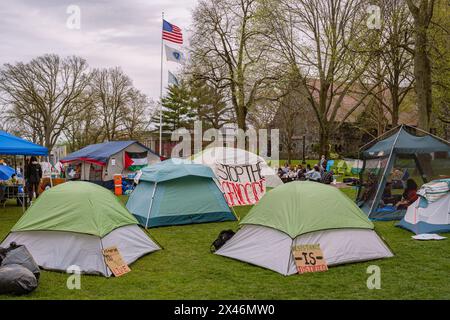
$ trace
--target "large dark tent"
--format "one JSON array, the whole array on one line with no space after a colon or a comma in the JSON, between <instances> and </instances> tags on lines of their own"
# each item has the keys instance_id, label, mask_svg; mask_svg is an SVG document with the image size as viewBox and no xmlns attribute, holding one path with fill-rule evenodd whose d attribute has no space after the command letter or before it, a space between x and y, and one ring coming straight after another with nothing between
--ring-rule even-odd
<instances>
[{"instance_id":1,"label":"large dark tent","mask_svg":"<svg viewBox=\"0 0 450 320\"><path fill-rule=\"evenodd\" d=\"M382 198L388 181L395 182L391 179L394 171L402 172L402 176L397 182L403 182L408 179L413 179L419 185L435 179L443 178L450 175L450 143L433 135L413 127L403 125L389 131L361 148L361 153L363 161L363 168L360 175L361 185L358 191L357 201L363 211L367 213L370 218L376 220L400 220L407 210L399 210L395 208L383 206Z\"/></svg>"}]
</instances>

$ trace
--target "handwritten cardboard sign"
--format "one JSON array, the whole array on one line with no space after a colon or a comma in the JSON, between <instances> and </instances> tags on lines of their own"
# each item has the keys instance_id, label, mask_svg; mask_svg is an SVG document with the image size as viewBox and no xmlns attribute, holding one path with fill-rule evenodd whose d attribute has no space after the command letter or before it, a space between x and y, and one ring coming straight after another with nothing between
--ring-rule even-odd
<instances>
[{"instance_id":1,"label":"handwritten cardboard sign","mask_svg":"<svg viewBox=\"0 0 450 320\"><path fill-rule=\"evenodd\" d=\"M320 272L327 271L328 267L322 251L319 244L306 244L292 247L293 254L298 271L300 274L312 272Z\"/></svg>"},{"instance_id":2,"label":"handwritten cardboard sign","mask_svg":"<svg viewBox=\"0 0 450 320\"><path fill-rule=\"evenodd\" d=\"M117 277L121 276L131 271L131 270L125 262L122 257L117 247L113 246L114 247L110 247L103 250L103 254L105 258L105 261L107 265L110 269L116 278Z\"/></svg>"},{"instance_id":3,"label":"handwritten cardboard sign","mask_svg":"<svg viewBox=\"0 0 450 320\"><path fill-rule=\"evenodd\" d=\"M266 180L262 174L261 165L259 162L255 164L239 165L234 165L217 163L216 165L215 172L219 180L221 189L224 193L227 202L229 206L234 207L232 206L252 205L258 202L265 193L266 191Z\"/></svg>"}]
</instances>

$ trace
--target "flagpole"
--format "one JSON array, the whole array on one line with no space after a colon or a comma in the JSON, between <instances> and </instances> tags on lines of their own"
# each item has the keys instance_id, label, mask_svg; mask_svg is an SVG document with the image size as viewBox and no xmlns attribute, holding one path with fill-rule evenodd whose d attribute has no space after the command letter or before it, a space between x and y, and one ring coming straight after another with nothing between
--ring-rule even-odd
<instances>
[{"instance_id":1,"label":"flagpole","mask_svg":"<svg viewBox=\"0 0 450 320\"><path fill-rule=\"evenodd\" d=\"M161 68L160 81L160 117L159 122L160 122L159 143L159 155L162 156L162 116L163 108L162 104L163 92L163 38L161 33L161 65L160 70ZM164 25L164 12L162 12L162 25L161 32L162 32Z\"/></svg>"}]
</instances>

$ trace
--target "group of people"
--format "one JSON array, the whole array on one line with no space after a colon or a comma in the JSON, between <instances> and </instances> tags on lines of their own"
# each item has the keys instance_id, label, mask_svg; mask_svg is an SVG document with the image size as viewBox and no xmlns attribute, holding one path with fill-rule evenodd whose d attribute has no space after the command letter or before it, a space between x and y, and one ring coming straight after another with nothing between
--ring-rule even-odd
<instances>
[{"instance_id":1,"label":"group of people","mask_svg":"<svg viewBox=\"0 0 450 320\"><path fill-rule=\"evenodd\" d=\"M21 168L15 168L16 173L12 174L10 178L6 183L12 185L19 185L25 183L26 191L30 200L35 196L38 197L39 195L39 186L43 173L41 165L35 156L31 156L25 165L24 174L21 173Z\"/></svg>"},{"instance_id":2,"label":"group of people","mask_svg":"<svg viewBox=\"0 0 450 320\"><path fill-rule=\"evenodd\" d=\"M322 183L326 184L330 184L333 182L334 178L333 179L334 174L332 170L328 171L326 170L327 166L327 161L324 155L321 158L320 162L312 167L310 164L306 164L306 167L300 164L296 166L291 166L287 163L285 163L284 167L280 167L278 170L278 175L284 183L295 181L313 181Z\"/></svg>"},{"instance_id":3,"label":"group of people","mask_svg":"<svg viewBox=\"0 0 450 320\"><path fill-rule=\"evenodd\" d=\"M418 199L418 184L411 178L404 179L404 177L400 178L403 174L399 174L400 169L394 169L390 179L386 184L385 188L381 197L380 207L384 207L389 205L395 207L396 210L404 210ZM362 200L366 201L375 197L378 186L378 177L373 173L369 173L367 181L364 185L364 192L362 195ZM394 189L403 189L403 193L393 194L391 190Z\"/></svg>"}]
</instances>

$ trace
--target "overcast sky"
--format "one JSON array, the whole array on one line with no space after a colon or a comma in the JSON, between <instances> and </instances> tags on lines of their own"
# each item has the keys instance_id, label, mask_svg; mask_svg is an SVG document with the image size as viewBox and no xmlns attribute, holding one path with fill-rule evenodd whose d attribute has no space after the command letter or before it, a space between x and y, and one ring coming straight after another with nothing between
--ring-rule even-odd
<instances>
[{"instance_id":1,"label":"overcast sky","mask_svg":"<svg viewBox=\"0 0 450 320\"><path fill-rule=\"evenodd\" d=\"M28 61L34 57L47 53L56 53L62 56L77 55L85 57L91 67L110 67L119 66L134 80L134 85L144 93L155 99L159 96L161 20L161 11L165 12L166 20L182 28L184 35L191 22L191 13L198 0L38 0L15 0L0 4L0 64ZM77 5L81 13L80 30L67 28L67 21L74 22L67 10L70 5ZM165 63L165 70L177 71L175 63Z\"/></svg>"}]
</instances>

